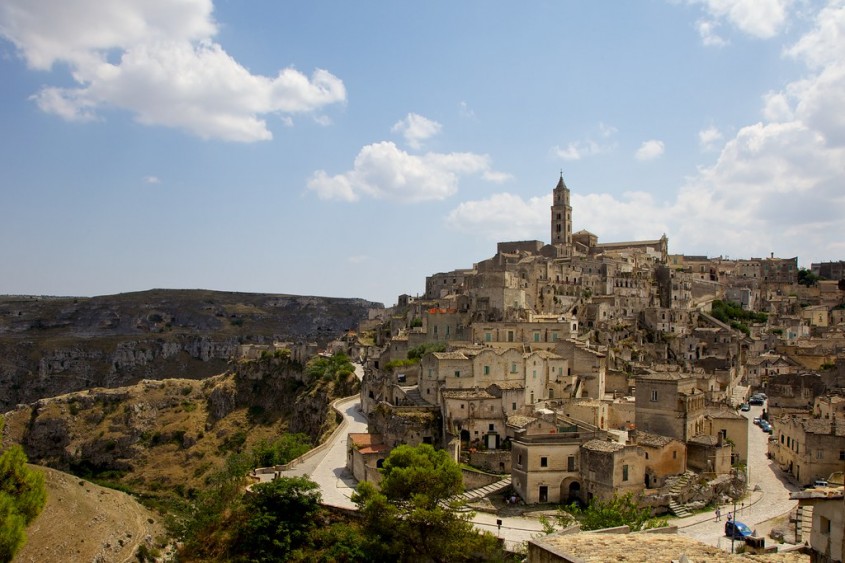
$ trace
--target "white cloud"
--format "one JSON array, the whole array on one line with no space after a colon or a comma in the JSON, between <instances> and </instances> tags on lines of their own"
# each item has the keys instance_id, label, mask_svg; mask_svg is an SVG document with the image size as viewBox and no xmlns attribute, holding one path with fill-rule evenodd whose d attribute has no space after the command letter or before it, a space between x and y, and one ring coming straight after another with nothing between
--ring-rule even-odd
<instances>
[{"instance_id":1,"label":"white cloud","mask_svg":"<svg viewBox=\"0 0 845 563\"><path fill-rule=\"evenodd\" d=\"M755 37L764 39L773 37L785 26L792 0L689 0L693 4L702 4L706 12L710 15L711 19L699 21L698 28L703 40L706 44L709 37L712 45L718 45L723 39L714 34L714 28L719 20L725 20L744 33Z\"/></svg>"},{"instance_id":2,"label":"white cloud","mask_svg":"<svg viewBox=\"0 0 845 563\"><path fill-rule=\"evenodd\" d=\"M501 181L505 176L490 169L489 156L470 153L429 153L422 155L413 155L401 150L393 142L379 142L363 147L355 159L353 169L345 173L331 176L322 170L316 171L308 181L308 188L316 193L321 200L335 199L347 201L358 201L362 196L404 202L415 202L446 199L456 193L460 176L479 174L488 179Z\"/></svg>"},{"instance_id":3,"label":"white cloud","mask_svg":"<svg viewBox=\"0 0 845 563\"><path fill-rule=\"evenodd\" d=\"M25 0L8 0L0 6L0 33L15 45L30 67L37 70L49 70L59 63L66 63L77 86L69 88L47 86L32 96L39 108L69 120L83 121L95 119L99 107L115 107L130 111L140 123L180 128L200 137L248 142L273 138L263 117L269 114L282 114L283 123L292 114L311 112L346 99L344 83L326 70L316 69L310 77L292 68L281 69L276 76L254 75L232 58L213 38L217 31L211 0L115 0L104 3L91 0L66 0L60 3Z\"/></svg>"},{"instance_id":4,"label":"white cloud","mask_svg":"<svg viewBox=\"0 0 845 563\"><path fill-rule=\"evenodd\" d=\"M650 140L643 142L635 154L635 159L642 161L653 160L663 155L664 151L664 143L659 140Z\"/></svg>"},{"instance_id":5,"label":"white cloud","mask_svg":"<svg viewBox=\"0 0 845 563\"><path fill-rule=\"evenodd\" d=\"M459 113L462 117L466 118L475 119L475 112L465 101L461 101L459 105Z\"/></svg>"},{"instance_id":6,"label":"white cloud","mask_svg":"<svg viewBox=\"0 0 845 563\"><path fill-rule=\"evenodd\" d=\"M333 123L332 119L328 116L324 115L319 115L314 117L314 121L319 125L326 127L331 125Z\"/></svg>"},{"instance_id":7,"label":"white cloud","mask_svg":"<svg viewBox=\"0 0 845 563\"><path fill-rule=\"evenodd\" d=\"M723 138L722 134L716 127L712 125L706 129L699 131L698 135L700 147L705 150L713 150L716 146Z\"/></svg>"},{"instance_id":8,"label":"white cloud","mask_svg":"<svg viewBox=\"0 0 845 563\"><path fill-rule=\"evenodd\" d=\"M156 176L151 175L149 176L145 176L144 178L144 182L148 184L160 184L160 180L161 179Z\"/></svg>"},{"instance_id":9,"label":"white cloud","mask_svg":"<svg viewBox=\"0 0 845 563\"><path fill-rule=\"evenodd\" d=\"M562 147L558 145L552 147L550 151L552 155L563 160L572 161L611 152L616 148L616 143L611 140L618 131L615 127L600 122L598 125L599 136L602 141L596 141L591 138L581 140L571 141Z\"/></svg>"},{"instance_id":10,"label":"white cloud","mask_svg":"<svg viewBox=\"0 0 845 563\"><path fill-rule=\"evenodd\" d=\"M366 262L370 259L368 255L355 255L347 257L347 262L351 264L358 264Z\"/></svg>"},{"instance_id":11,"label":"white cloud","mask_svg":"<svg viewBox=\"0 0 845 563\"><path fill-rule=\"evenodd\" d=\"M845 52L845 2L834 0L818 13L815 26L784 53L806 63L810 72L802 79L764 96L761 109L766 121L746 125L725 141L716 160L685 181L675 196L659 202L646 193L604 194L584 194L571 185L574 228L586 228L606 241L656 238L665 232L670 238L670 252L745 257L775 255L783 257L799 256L801 264L841 258L845 250L841 234L845 231L845 169L845 122L840 108L845 107L845 60L836 55ZM495 240L527 238L548 239L549 197L525 199L515 195L499 194L486 200L462 203L446 217L449 226ZM702 130L699 140L719 143L715 127ZM513 209L520 228L509 226L509 212Z\"/></svg>"},{"instance_id":12,"label":"white cloud","mask_svg":"<svg viewBox=\"0 0 845 563\"><path fill-rule=\"evenodd\" d=\"M593 141L574 141L569 143L564 147L556 146L552 147L551 152L553 155L563 160L570 161L579 160L586 157L598 155L609 151L610 149Z\"/></svg>"},{"instance_id":13,"label":"white cloud","mask_svg":"<svg viewBox=\"0 0 845 563\"><path fill-rule=\"evenodd\" d=\"M550 214L551 192L546 196L536 197L525 201L519 196L507 193L495 194L484 200L463 202L447 215L446 222L451 228L493 240L545 239L549 236L547 232Z\"/></svg>"},{"instance_id":14,"label":"white cloud","mask_svg":"<svg viewBox=\"0 0 845 563\"><path fill-rule=\"evenodd\" d=\"M422 147L422 142L439 133L443 126L437 122L415 113L410 113L403 119L398 122L392 127L391 132L402 134L410 148L418 149Z\"/></svg>"},{"instance_id":15,"label":"white cloud","mask_svg":"<svg viewBox=\"0 0 845 563\"><path fill-rule=\"evenodd\" d=\"M727 45L728 41L716 33L717 22L710 20L699 20L696 24L697 29L704 45L707 46L721 47Z\"/></svg>"}]
</instances>

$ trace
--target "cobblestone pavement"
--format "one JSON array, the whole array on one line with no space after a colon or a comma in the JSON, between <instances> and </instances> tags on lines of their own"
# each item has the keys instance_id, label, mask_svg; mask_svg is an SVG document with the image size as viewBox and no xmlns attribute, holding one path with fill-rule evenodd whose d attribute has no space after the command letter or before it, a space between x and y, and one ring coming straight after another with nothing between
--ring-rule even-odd
<instances>
[{"instance_id":1,"label":"cobblestone pavement","mask_svg":"<svg viewBox=\"0 0 845 563\"><path fill-rule=\"evenodd\" d=\"M789 482L773 461L767 458L767 445L770 435L764 432L757 426L749 421L749 494L736 505L737 514L736 518L747 525L759 535L763 536L767 534L771 526L770 520L786 514L796 506L797 502L789 499L790 492L800 489ZM688 517L671 519L669 523L680 528L679 533L727 550L731 550L731 540L724 535L724 522L729 512L733 512L734 504L721 505L721 521L717 523L713 510ZM741 413L750 420L761 415L763 406L752 406L750 411ZM773 540L767 538L767 545Z\"/></svg>"}]
</instances>

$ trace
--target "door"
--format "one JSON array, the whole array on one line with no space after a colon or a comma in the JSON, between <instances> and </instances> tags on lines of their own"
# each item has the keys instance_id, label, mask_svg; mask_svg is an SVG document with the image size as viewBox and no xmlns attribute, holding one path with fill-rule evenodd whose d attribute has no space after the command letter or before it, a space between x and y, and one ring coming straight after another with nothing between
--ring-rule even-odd
<instances>
[{"instance_id":1,"label":"door","mask_svg":"<svg viewBox=\"0 0 845 563\"><path fill-rule=\"evenodd\" d=\"M543 503L548 502L548 487L546 486L540 486L539 489L539 502Z\"/></svg>"}]
</instances>

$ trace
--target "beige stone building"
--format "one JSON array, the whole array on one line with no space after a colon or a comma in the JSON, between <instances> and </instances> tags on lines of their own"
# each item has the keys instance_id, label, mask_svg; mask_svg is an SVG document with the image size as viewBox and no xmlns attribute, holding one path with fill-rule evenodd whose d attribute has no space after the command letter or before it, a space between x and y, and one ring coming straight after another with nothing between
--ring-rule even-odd
<instances>
[{"instance_id":1,"label":"beige stone building","mask_svg":"<svg viewBox=\"0 0 845 563\"><path fill-rule=\"evenodd\" d=\"M671 437L684 442L704 431L703 417L705 409L705 394L696 387L696 379L693 375L676 372L656 372L636 377L636 429L651 433Z\"/></svg>"},{"instance_id":2,"label":"beige stone building","mask_svg":"<svg viewBox=\"0 0 845 563\"><path fill-rule=\"evenodd\" d=\"M604 500L610 499L615 495L641 492L645 487L645 452L635 445L629 445L597 439L585 443L581 449L581 462L584 468L583 472L584 488L583 499L587 502L595 497Z\"/></svg>"},{"instance_id":3,"label":"beige stone building","mask_svg":"<svg viewBox=\"0 0 845 563\"><path fill-rule=\"evenodd\" d=\"M663 486L667 477L679 475L686 471L686 445L680 441L673 438L648 433L640 431L635 431L632 436L633 442L644 451L644 484L646 488L659 488Z\"/></svg>"},{"instance_id":4,"label":"beige stone building","mask_svg":"<svg viewBox=\"0 0 845 563\"><path fill-rule=\"evenodd\" d=\"M706 407L704 414L704 433L713 436L721 436L724 440L729 441L732 447L732 463L748 463L749 423L748 419L731 409L719 406Z\"/></svg>"},{"instance_id":5,"label":"beige stone building","mask_svg":"<svg viewBox=\"0 0 845 563\"><path fill-rule=\"evenodd\" d=\"M812 507L812 524L809 541L812 552L811 559L812 563L833 563L842 562L845 557L845 494L842 487L832 488L811 489L792 493L789 498L798 500L801 507Z\"/></svg>"},{"instance_id":6,"label":"beige stone building","mask_svg":"<svg viewBox=\"0 0 845 563\"><path fill-rule=\"evenodd\" d=\"M842 471L845 464L845 425L835 419L818 419L801 416L785 415L774 420L775 439L769 442L769 453L781 469L799 484L813 483L817 479L827 480L832 473Z\"/></svg>"},{"instance_id":7,"label":"beige stone building","mask_svg":"<svg viewBox=\"0 0 845 563\"><path fill-rule=\"evenodd\" d=\"M513 488L526 503L566 503L582 499L582 488L580 447L582 443L599 434L577 425L562 427L546 422L541 419L532 418L528 420L512 420L511 425L515 429L511 452L511 475Z\"/></svg>"}]
</instances>

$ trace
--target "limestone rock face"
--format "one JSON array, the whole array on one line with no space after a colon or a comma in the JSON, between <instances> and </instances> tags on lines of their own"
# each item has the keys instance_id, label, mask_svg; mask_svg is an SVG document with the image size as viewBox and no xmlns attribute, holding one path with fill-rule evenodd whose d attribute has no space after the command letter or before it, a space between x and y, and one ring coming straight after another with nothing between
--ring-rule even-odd
<instances>
[{"instance_id":1,"label":"limestone rock face","mask_svg":"<svg viewBox=\"0 0 845 563\"><path fill-rule=\"evenodd\" d=\"M382 305L362 300L265 294L253 294L191 290L153 290L144 292L87 298L24 296L0 296L0 400L0 413L18 404L89 388L128 386L145 379L184 378L199 379L222 373L241 344L264 344L276 341L326 343L367 318L368 311Z\"/></svg>"}]
</instances>

